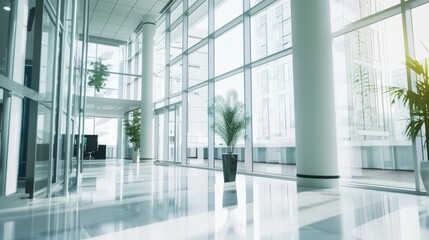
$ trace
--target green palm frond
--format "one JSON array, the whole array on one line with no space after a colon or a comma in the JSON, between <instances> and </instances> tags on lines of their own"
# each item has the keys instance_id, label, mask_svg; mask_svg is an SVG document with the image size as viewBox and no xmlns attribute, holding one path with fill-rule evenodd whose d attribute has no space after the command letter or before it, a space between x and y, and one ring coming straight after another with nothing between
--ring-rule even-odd
<instances>
[{"instance_id":1,"label":"green palm frond","mask_svg":"<svg viewBox=\"0 0 429 240\"><path fill-rule=\"evenodd\" d=\"M392 104L398 101L406 107L409 107L410 113L410 117L407 122L405 129L405 133L408 138L412 140L417 139L424 126L425 132L425 138L424 142L426 147L429 139L429 73L427 59L422 63L408 56L406 58L406 66L416 73L417 77L415 84L415 89L409 89L398 87L388 87L384 92L390 95ZM427 149L427 150L429 154L429 149Z\"/></svg>"},{"instance_id":2,"label":"green palm frond","mask_svg":"<svg viewBox=\"0 0 429 240\"><path fill-rule=\"evenodd\" d=\"M244 136L244 131L248 123L249 117L246 116L245 111L245 106L243 102L239 101L238 96L238 92L234 89L229 89L225 96L219 95L215 97L214 102L210 109L210 113L214 115L215 120L213 126L212 126L216 134L224 141L227 146L229 153L232 153L239 139Z\"/></svg>"}]
</instances>

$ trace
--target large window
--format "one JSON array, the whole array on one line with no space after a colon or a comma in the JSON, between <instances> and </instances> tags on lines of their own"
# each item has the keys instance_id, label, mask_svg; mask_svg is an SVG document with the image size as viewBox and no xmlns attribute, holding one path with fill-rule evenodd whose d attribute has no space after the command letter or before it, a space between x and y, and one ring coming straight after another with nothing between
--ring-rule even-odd
<instances>
[{"instance_id":1,"label":"large window","mask_svg":"<svg viewBox=\"0 0 429 240\"><path fill-rule=\"evenodd\" d=\"M173 29L171 30L170 37L170 59L173 59L182 53L183 48L182 43L182 23L181 23Z\"/></svg>"},{"instance_id":2,"label":"large window","mask_svg":"<svg viewBox=\"0 0 429 240\"><path fill-rule=\"evenodd\" d=\"M416 58L420 60L429 59L429 32L427 29L426 19L427 21L427 15L429 11L429 3L422 6L412 10L413 27L414 39L414 44L415 54Z\"/></svg>"},{"instance_id":3,"label":"large window","mask_svg":"<svg viewBox=\"0 0 429 240\"><path fill-rule=\"evenodd\" d=\"M170 94L172 94L178 92L182 90L182 63L181 61L171 66L170 71Z\"/></svg>"},{"instance_id":4,"label":"large window","mask_svg":"<svg viewBox=\"0 0 429 240\"><path fill-rule=\"evenodd\" d=\"M207 81L208 77L208 49L207 45L206 45L188 55L188 59L189 63L188 68L188 74L189 78L188 85L190 87L202 82Z\"/></svg>"},{"instance_id":5,"label":"large window","mask_svg":"<svg viewBox=\"0 0 429 240\"><path fill-rule=\"evenodd\" d=\"M331 22L332 30L335 31L350 23L355 21L386 9L400 3L402 0L331 0Z\"/></svg>"},{"instance_id":6,"label":"large window","mask_svg":"<svg viewBox=\"0 0 429 240\"><path fill-rule=\"evenodd\" d=\"M235 18L241 15L243 11L243 1L241 0L215 0L215 30L219 29L220 28Z\"/></svg>"},{"instance_id":7,"label":"large window","mask_svg":"<svg viewBox=\"0 0 429 240\"><path fill-rule=\"evenodd\" d=\"M188 46L191 47L206 37L207 37L208 33L208 17L207 13L208 9L208 3L206 0L204 3L200 5L197 9L190 14L188 18L189 25L188 36Z\"/></svg>"},{"instance_id":8,"label":"large window","mask_svg":"<svg viewBox=\"0 0 429 240\"><path fill-rule=\"evenodd\" d=\"M277 2L269 7L268 9L262 11L256 15L252 16L251 21L251 28L252 36L251 40L252 46L252 60L256 60L271 54L292 47L291 23L290 0L283 0Z\"/></svg>"},{"instance_id":9,"label":"large window","mask_svg":"<svg viewBox=\"0 0 429 240\"><path fill-rule=\"evenodd\" d=\"M240 24L237 26L215 39L215 71L216 75L222 74L239 67L243 66L243 26L244 25Z\"/></svg>"},{"instance_id":10,"label":"large window","mask_svg":"<svg viewBox=\"0 0 429 240\"><path fill-rule=\"evenodd\" d=\"M295 166L296 162L295 153L295 127L294 110L293 87L292 58L291 55L252 69L252 100L253 142L253 151L254 171L295 176Z\"/></svg>"},{"instance_id":11,"label":"large window","mask_svg":"<svg viewBox=\"0 0 429 240\"><path fill-rule=\"evenodd\" d=\"M208 99L208 87L206 86L189 92L188 95L188 129L187 142L188 140L187 149L187 163L191 165L197 165L208 166Z\"/></svg>"},{"instance_id":12,"label":"large window","mask_svg":"<svg viewBox=\"0 0 429 240\"><path fill-rule=\"evenodd\" d=\"M153 91L154 100L157 101L162 99L165 98L165 73L164 71L160 71L160 72L155 73L154 78L154 93Z\"/></svg>"},{"instance_id":13,"label":"large window","mask_svg":"<svg viewBox=\"0 0 429 240\"><path fill-rule=\"evenodd\" d=\"M248 171L292 177L296 176L296 164L300 164L295 153L295 111L294 92L291 0L227 0L203 1L189 0L188 5L177 1L165 15L175 21L158 20L166 30L157 33L158 51L171 54L165 60L160 60L155 75L156 100L166 99L163 103L158 102L155 106L158 110L172 103L185 107L182 115L187 121L183 130L187 135L187 164L218 168L222 166L221 155L226 149L220 138L211 132L214 116L208 112L208 105L217 94L225 94L229 88L236 89L247 110L251 110L251 125L245 135L252 137L242 139L235 150L239 155L238 171ZM404 135L404 127L409 116L408 108L398 104L391 104L391 98L383 91L390 86L408 87L411 80L407 78L405 64L405 45L409 45L410 52L420 60L429 58L424 46L429 47L429 37L425 20L429 7L429 0L330 0L332 43L338 149L341 180L354 183L415 189L415 162L416 150ZM170 39L168 49L162 49L165 43L163 39ZM179 105L183 97L187 97L187 104ZM411 15L401 13L411 7ZM405 43L403 39L412 39L412 42ZM182 9L184 14L178 10L187 5L187 9ZM414 34L406 37L404 32ZM246 144L254 148L245 149ZM168 137L165 131L163 138Z\"/></svg>"},{"instance_id":14,"label":"large window","mask_svg":"<svg viewBox=\"0 0 429 240\"><path fill-rule=\"evenodd\" d=\"M392 86L407 87L406 69L404 65L405 59L405 54L402 29L401 17L398 15L352 32L334 39L333 47L334 51L334 67L337 108L337 123L339 143L339 160L342 171L342 177L351 179L356 182L371 183L377 182L380 184L407 187L414 187L414 176L412 172L414 168L411 142L405 138L403 134L406 120L409 116L408 110L399 104L391 105L390 97L384 92L383 87ZM402 177L401 182L397 181L393 176ZM395 170L403 170L398 175Z\"/></svg>"},{"instance_id":15,"label":"large window","mask_svg":"<svg viewBox=\"0 0 429 240\"><path fill-rule=\"evenodd\" d=\"M171 11L170 18L170 22L172 23L178 19L182 14L183 12L183 2L181 2Z\"/></svg>"},{"instance_id":16,"label":"large window","mask_svg":"<svg viewBox=\"0 0 429 240\"><path fill-rule=\"evenodd\" d=\"M123 76L114 73L122 72L124 71L122 67L124 60L122 56L120 47L93 43L88 43L88 68L92 71L93 67L90 63L96 60L101 60L103 64L108 65L108 72L114 72L107 78L106 85L102 87L98 93L94 87L87 87L87 96L92 96L108 98L119 98L119 91L123 87L119 85L123 80ZM128 69L133 71L138 68L136 68L136 64L138 64L138 59L133 58L128 65ZM134 78L130 77L127 77L127 82L129 83L134 81Z\"/></svg>"}]
</instances>

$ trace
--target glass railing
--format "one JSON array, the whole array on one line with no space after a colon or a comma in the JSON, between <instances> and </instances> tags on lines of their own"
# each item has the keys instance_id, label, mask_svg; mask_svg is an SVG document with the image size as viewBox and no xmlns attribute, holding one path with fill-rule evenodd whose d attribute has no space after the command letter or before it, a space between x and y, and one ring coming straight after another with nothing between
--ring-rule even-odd
<instances>
[{"instance_id":1,"label":"glass railing","mask_svg":"<svg viewBox=\"0 0 429 240\"><path fill-rule=\"evenodd\" d=\"M101 87L98 91L95 87L87 85L86 92L86 97L94 97L105 98L116 99L141 100L141 76L139 75L122 73L114 72L109 72L110 75L105 83L105 86Z\"/></svg>"}]
</instances>

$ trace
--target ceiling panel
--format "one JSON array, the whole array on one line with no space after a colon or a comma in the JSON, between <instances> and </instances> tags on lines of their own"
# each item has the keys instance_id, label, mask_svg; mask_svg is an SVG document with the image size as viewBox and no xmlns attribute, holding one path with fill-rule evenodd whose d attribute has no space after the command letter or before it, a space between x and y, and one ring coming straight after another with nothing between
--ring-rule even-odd
<instances>
[{"instance_id":1,"label":"ceiling panel","mask_svg":"<svg viewBox=\"0 0 429 240\"><path fill-rule=\"evenodd\" d=\"M133 28L133 30L137 27L140 22L140 20L139 19L131 18L126 18L124 22L122 24L123 27L129 27Z\"/></svg>"},{"instance_id":2,"label":"ceiling panel","mask_svg":"<svg viewBox=\"0 0 429 240\"><path fill-rule=\"evenodd\" d=\"M112 3L116 3L119 1L115 0L102 0L100 1Z\"/></svg>"},{"instance_id":3,"label":"ceiling panel","mask_svg":"<svg viewBox=\"0 0 429 240\"><path fill-rule=\"evenodd\" d=\"M102 21L106 22L108 19L110 15L111 14L108 14L100 12L94 12L92 16L91 21L95 20L96 21Z\"/></svg>"},{"instance_id":4,"label":"ceiling panel","mask_svg":"<svg viewBox=\"0 0 429 240\"><path fill-rule=\"evenodd\" d=\"M127 17L116 15L110 15L109 19L108 20L108 24L115 24L122 25L122 24L126 18Z\"/></svg>"},{"instance_id":5,"label":"ceiling panel","mask_svg":"<svg viewBox=\"0 0 429 240\"><path fill-rule=\"evenodd\" d=\"M148 9L148 10L152 9L152 8L156 1L157 2L156 0L147 0L143 1L138 1L134 7L142 9ZM162 2L164 1L159 1Z\"/></svg>"},{"instance_id":6,"label":"ceiling panel","mask_svg":"<svg viewBox=\"0 0 429 240\"><path fill-rule=\"evenodd\" d=\"M117 3L103 2L103 1L99 3L101 4L97 4L95 11L96 12L106 13L110 15L112 11L116 4Z\"/></svg>"},{"instance_id":7,"label":"ceiling panel","mask_svg":"<svg viewBox=\"0 0 429 240\"><path fill-rule=\"evenodd\" d=\"M100 30L101 32L104 28L106 23L105 21L98 21L94 20L92 21L91 22L91 29Z\"/></svg>"},{"instance_id":8,"label":"ceiling panel","mask_svg":"<svg viewBox=\"0 0 429 240\"><path fill-rule=\"evenodd\" d=\"M127 16L130 12L132 9L132 7L119 4L116 4L115 8L114 9L112 14L123 16Z\"/></svg>"},{"instance_id":9,"label":"ceiling panel","mask_svg":"<svg viewBox=\"0 0 429 240\"><path fill-rule=\"evenodd\" d=\"M121 27L121 25L113 24L109 24L108 27L109 28L103 29L107 32L112 32L116 33Z\"/></svg>"},{"instance_id":10,"label":"ceiling panel","mask_svg":"<svg viewBox=\"0 0 429 240\"><path fill-rule=\"evenodd\" d=\"M120 0L120 4L133 7L136 3L138 1L136 0Z\"/></svg>"},{"instance_id":11,"label":"ceiling panel","mask_svg":"<svg viewBox=\"0 0 429 240\"><path fill-rule=\"evenodd\" d=\"M89 27L89 35L99 37L123 41L127 41L128 39L140 23L142 18L147 15L159 16L160 12L169 1L170 0L90 0ZM83 1L80 1L80 19L83 19ZM81 24L79 24L80 32L82 28Z\"/></svg>"}]
</instances>

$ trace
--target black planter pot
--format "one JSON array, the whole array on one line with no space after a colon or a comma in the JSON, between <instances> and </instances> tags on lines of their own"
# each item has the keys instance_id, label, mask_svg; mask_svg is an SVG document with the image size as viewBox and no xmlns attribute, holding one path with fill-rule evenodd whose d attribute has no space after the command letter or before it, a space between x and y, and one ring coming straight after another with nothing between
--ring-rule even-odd
<instances>
[{"instance_id":1,"label":"black planter pot","mask_svg":"<svg viewBox=\"0 0 429 240\"><path fill-rule=\"evenodd\" d=\"M222 155L223 170L224 182L234 182L236 178L237 168L237 164L238 154L222 154Z\"/></svg>"}]
</instances>

